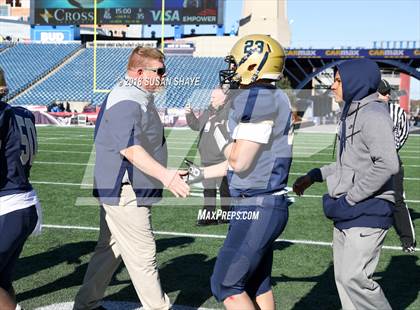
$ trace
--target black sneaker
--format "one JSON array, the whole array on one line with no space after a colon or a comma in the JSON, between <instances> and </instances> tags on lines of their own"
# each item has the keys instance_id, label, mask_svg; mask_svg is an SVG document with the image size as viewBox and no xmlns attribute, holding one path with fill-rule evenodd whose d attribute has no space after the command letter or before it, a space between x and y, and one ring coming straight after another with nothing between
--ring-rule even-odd
<instances>
[{"instance_id":1,"label":"black sneaker","mask_svg":"<svg viewBox=\"0 0 420 310\"><path fill-rule=\"evenodd\" d=\"M216 220L198 220L196 224L196 226L202 226L217 225L218 223L218 221Z\"/></svg>"},{"instance_id":2,"label":"black sneaker","mask_svg":"<svg viewBox=\"0 0 420 310\"><path fill-rule=\"evenodd\" d=\"M108 310L106 308L101 305L102 306L97 307L91 310Z\"/></svg>"},{"instance_id":3,"label":"black sneaker","mask_svg":"<svg viewBox=\"0 0 420 310\"><path fill-rule=\"evenodd\" d=\"M416 243L414 242L415 243L409 242L402 244L402 248L403 252L408 253L414 253L416 249Z\"/></svg>"},{"instance_id":4,"label":"black sneaker","mask_svg":"<svg viewBox=\"0 0 420 310\"><path fill-rule=\"evenodd\" d=\"M224 219L226 220L220 219L218 221L219 224L229 224L230 222L231 221Z\"/></svg>"}]
</instances>

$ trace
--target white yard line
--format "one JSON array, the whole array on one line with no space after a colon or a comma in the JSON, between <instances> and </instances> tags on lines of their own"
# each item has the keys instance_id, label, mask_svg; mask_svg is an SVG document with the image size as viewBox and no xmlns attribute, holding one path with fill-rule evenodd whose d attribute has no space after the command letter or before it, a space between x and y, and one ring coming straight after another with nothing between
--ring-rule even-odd
<instances>
[{"instance_id":1,"label":"white yard line","mask_svg":"<svg viewBox=\"0 0 420 310\"><path fill-rule=\"evenodd\" d=\"M90 154L93 152L81 151L76 151L60 150L48 150L40 149L42 150L38 150L38 152L47 153L59 153L76 154ZM93 153L95 153L94 151Z\"/></svg>"},{"instance_id":2,"label":"white yard line","mask_svg":"<svg viewBox=\"0 0 420 310\"><path fill-rule=\"evenodd\" d=\"M94 184L84 183L73 183L59 182L39 181L31 181L32 184L54 185L63 186L76 186L92 188ZM299 197L302 198L322 198L322 195L312 195L306 194L304 195ZM191 196L196 197L202 197L202 193L197 193L193 192L192 191ZM404 200L408 203L420 203L420 200ZM297 196L293 194L289 194L289 196L293 197L297 197Z\"/></svg>"},{"instance_id":3,"label":"white yard line","mask_svg":"<svg viewBox=\"0 0 420 310\"><path fill-rule=\"evenodd\" d=\"M301 176L306 174L306 172L290 172L289 175L297 175ZM417 181L419 181L420 179L420 178L408 177L404 177L404 180Z\"/></svg>"},{"instance_id":4,"label":"white yard line","mask_svg":"<svg viewBox=\"0 0 420 310\"><path fill-rule=\"evenodd\" d=\"M31 184L35 184L50 185L68 186L88 187L91 188L93 187L93 184L76 183L60 182L39 181L30 181Z\"/></svg>"},{"instance_id":5,"label":"white yard line","mask_svg":"<svg viewBox=\"0 0 420 310\"><path fill-rule=\"evenodd\" d=\"M325 164L329 164L333 162L331 161L325 161L309 160L299 160L293 159L292 163L314 163ZM420 167L420 165L410 165L404 164L404 167Z\"/></svg>"},{"instance_id":6,"label":"white yard line","mask_svg":"<svg viewBox=\"0 0 420 310\"><path fill-rule=\"evenodd\" d=\"M94 166L94 164L92 163L80 163L62 162L51 162L39 161L35 161L35 164L40 164L57 165L61 165L78 166Z\"/></svg>"},{"instance_id":7,"label":"white yard line","mask_svg":"<svg viewBox=\"0 0 420 310\"><path fill-rule=\"evenodd\" d=\"M113 301L107 300L101 302L105 309L112 310L130 309L131 310L146 310L140 304L131 302L119 301ZM34 309L37 310L72 310L75 302L62 302L64 303L58 303L44 306ZM171 309L176 310L219 310L214 308L194 307L174 304Z\"/></svg>"},{"instance_id":8,"label":"white yard line","mask_svg":"<svg viewBox=\"0 0 420 310\"><path fill-rule=\"evenodd\" d=\"M40 164L51 164L66 165L64 164L72 165L76 165L83 166L92 165L94 164L77 163L57 162L56 162L35 161L35 164L39 163ZM92 154L92 152L88 152L70 151L61 151L51 150L51 152L52 153L64 153L85 154ZM315 163L328 164L332 162L327 161L311 161L293 160L293 163L297 162L298 163ZM185 158L187 154L184 156L169 156L168 161L172 158ZM404 167L420 167L420 165L404 165ZM50 152L45 150L40 150L40 152L44 152L46 153ZM197 159L200 157L196 154L193 158ZM414 181L417 178L413 178Z\"/></svg>"},{"instance_id":9,"label":"white yard line","mask_svg":"<svg viewBox=\"0 0 420 310\"><path fill-rule=\"evenodd\" d=\"M225 239L226 237L225 235L207 234L201 234L180 232L162 231L154 231L155 235L187 237L202 238L221 239ZM308 240L283 239L277 239L276 242L282 242L296 244L308 245L327 246L331 247L333 243L329 242ZM90 231L99 231L98 227L81 226L61 225L54 225L46 224L41 226L44 228L59 229L79 230ZM397 250L401 251L401 247L395 246L383 246L383 249L392 250Z\"/></svg>"},{"instance_id":10,"label":"white yard line","mask_svg":"<svg viewBox=\"0 0 420 310\"><path fill-rule=\"evenodd\" d=\"M88 144L84 143L85 144L79 143L62 143L46 142L41 141L37 143L40 145L56 145L73 146L86 146L93 147L93 144L91 143Z\"/></svg>"},{"instance_id":11,"label":"white yard line","mask_svg":"<svg viewBox=\"0 0 420 310\"><path fill-rule=\"evenodd\" d=\"M38 138L38 142L42 142L54 140L73 140L84 141L88 141L92 142L93 140L89 138L77 137L71 138L73 137L59 137L53 136L55 137L46 137Z\"/></svg>"}]
</instances>

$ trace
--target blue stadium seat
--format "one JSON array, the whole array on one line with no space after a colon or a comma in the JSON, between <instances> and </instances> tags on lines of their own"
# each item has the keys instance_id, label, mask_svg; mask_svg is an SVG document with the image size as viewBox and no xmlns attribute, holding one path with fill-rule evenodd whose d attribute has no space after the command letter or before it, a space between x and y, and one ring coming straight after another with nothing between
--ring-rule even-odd
<instances>
[{"instance_id":1,"label":"blue stadium seat","mask_svg":"<svg viewBox=\"0 0 420 310\"><path fill-rule=\"evenodd\" d=\"M10 93L11 96L19 92L26 87L32 82L49 71L57 65L67 56L81 46L78 44L26 44L20 43L6 50L0 54L0 66L5 70Z\"/></svg>"},{"instance_id":2,"label":"blue stadium seat","mask_svg":"<svg viewBox=\"0 0 420 310\"><path fill-rule=\"evenodd\" d=\"M209 103L210 92L218 83L218 72L224 65L222 58L179 56L169 56L166 61L168 72L168 85L165 92L158 95L156 101L157 107L162 108L182 107L189 101L194 108L205 108ZM102 104L107 94L93 91L93 48L86 48L70 62L65 65L47 79L29 91L13 100L11 104L22 105L46 105L56 100L65 101L86 101L98 105ZM100 90L111 89L115 84L125 73L127 62L131 49L119 48L97 48L97 71L96 88ZM199 80L196 86L176 85L176 79L195 78Z\"/></svg>"}]
</instances>

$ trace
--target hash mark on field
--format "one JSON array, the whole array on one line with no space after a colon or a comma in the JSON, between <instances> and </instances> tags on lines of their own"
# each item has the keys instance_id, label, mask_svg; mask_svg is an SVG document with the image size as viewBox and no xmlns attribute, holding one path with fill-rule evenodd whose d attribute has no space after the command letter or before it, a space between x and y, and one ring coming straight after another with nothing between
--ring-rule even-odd
<instances>
[{"instance_id":1,"label":"hash mark on field","mask_svg":"<svg viewBox=\"0 0 420 310\"><path fill-rule=\"evenodd\" d=\"M154 234L159 235L164 235L184 237L206 238L217 239L226 239L226 235L206 234L187 233L181 232L159 231L154 231ZM279 242L297 244L307 245L328 246L332 246L331 242L318 241L308 240L282 239L276 239L275 242ZM83 230L88 231L99 231L99 227L80 226L60 225L56 225L46 224L41 226L44 228L61 229ZM401 251L401 247L397 246L383 246L383 249L392 250L397 250ZM416 251L420 251L417 248Z\"/></svg>"}]
</instances>

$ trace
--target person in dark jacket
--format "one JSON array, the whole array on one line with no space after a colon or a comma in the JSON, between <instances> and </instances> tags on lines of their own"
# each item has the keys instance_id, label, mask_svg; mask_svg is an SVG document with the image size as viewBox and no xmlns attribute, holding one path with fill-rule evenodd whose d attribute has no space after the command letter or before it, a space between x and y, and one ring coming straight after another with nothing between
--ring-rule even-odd
<instances>
[{"instance_id":1,"label":"person in dark jacket","mask_svg":"<svg viewBox=\"0 0 420 310\"><path fill-rule=\"evenodd\" d=\"M381 78L380 70L376 63L368 59L346 61L337 66L334 83L331 88L337 101L343 104L338 134L338 149L336 162L310 171L304 176L298 178L292 187L299 196L315 182L327 181L328 193L323 196L324 214L334 222L333 245L333 254L335 281L343 309L349 310L362 309L379 309L384 310L392 309L380 286L372 277L379 260L380 252L386 235L393 222L395 196L392 176L400 170L394 141L393 126L387 107L379 100L377 91Z\"/></svg>"},{"instance_id":2,"label":"person in dark jacket","mask_svg":"<svg viewBox=\"0 0 420 310\"><path fill-rule=\"evenodd\" d=\"M229 103L227 103L227 96L221 88L217 88L212 91L210 103L209 107L197 118L193 112L190 106L186 106L185 111L187 123L190 128L195 131L200 131L198 145L202 165L206 167L223 162L225 159L222 149L225 144L223 132L227 131L227 122L229 111ZM206 179L202 181L204 189L203 191L204 201L203 214L213 213L216 209L216 204L217 190L218 188L221 201L221 207L222 211L229 211L229 191L227 177L225 176L221 178ZM213 219L204 219L205 216L197 221L197 225L202 226L228 222L225 218Z\"/></svg>"},{"instance_id":3,"label":"person in dark jacket","mask_svg":"<svg viewBox=\"0 0 420 310\"><path fill-rule=\"evenodd\" d=\"M410 214L410 212L405 202L403 181L404 179L404 169L402 161L398 154L400 167L399 173L394 176L395 201L394 220L394 227L400 239L403 251L408 253L415 252L416 242L414 226ZM395 142L397 152L399 152L407 140L409 132L409 124L407 120L406 112L402 109L398 103L393 103L391 99L391 93L392 89L390 84L386 80L382 80L378 89L379 97L389 108L390 115L393 122Z\"/></svg>"}]
</instances>

